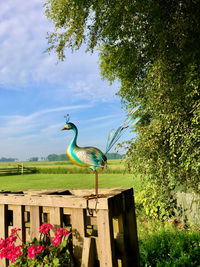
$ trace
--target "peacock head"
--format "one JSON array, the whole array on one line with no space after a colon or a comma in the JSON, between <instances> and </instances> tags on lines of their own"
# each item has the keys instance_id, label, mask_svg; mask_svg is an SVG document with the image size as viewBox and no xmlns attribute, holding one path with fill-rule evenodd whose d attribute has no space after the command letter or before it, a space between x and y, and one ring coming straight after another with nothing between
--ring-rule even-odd
<instances>
[{"instance_id":1,"label":"peacock head","mask_svg":"<svg viewBox=\"0 0 200 267\"><path fill-rule=\"evenodd\" d=\"M77 128L76 127L73 123L69 122L69 115L68 113L65 117L66 119L66 123L64 127L65 128L60 129L63 130L69 130Z\"/></svg>"},{"instance_id":2,"label":"peacock head","mask_svg":"<svg viewBox=\"0 0 200 267\"><path fill-rule=\"evenodd\" d=\"M60 130L70 130L75 128L76 127L73 123L69 122L65 124L65 126Z\"/></svg>"}]
</instances>

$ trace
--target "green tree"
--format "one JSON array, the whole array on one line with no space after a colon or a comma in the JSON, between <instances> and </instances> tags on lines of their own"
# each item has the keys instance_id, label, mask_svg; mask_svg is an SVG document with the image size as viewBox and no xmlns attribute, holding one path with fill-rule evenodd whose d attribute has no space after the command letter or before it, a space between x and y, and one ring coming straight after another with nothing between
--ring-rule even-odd
<instances>
[{"instance_id":1,"label":"green tree","mask_svg":"<svg viewBox=\"0 0 200 267\"><path fill-rule=\"evenodd\" d=\"M63 60L65 56L64 52L66 47L76 50L84 43L89 51L99 50L101 73L103 78L112 82L117 79L120 83L121 87L118 93L127 109L135 106L140 102L142 121L137 125L138 137L128 143L129 166L133 166L135 171L141 173L159 188L163 188L163 198L168 203L171 196L171 188L183 186L183 190L199 191L200 159L200 92L199 88L200 58L200 35L199 18L200 2L196 0L151 0L126 0L109 1L103 0L99 1L83 0L46 0L46 15L53 23L55 27L54 32L48 34L49 47L48 51L54 50L57 54L59 59Z\"/></svg>"},{"instance_id":2,"label":"green tree","mask_svg":"<svg viewBox=\"0 0 200 267\"><path fill-rule=\"evenodd\" d=\"M66 155L67 154L61 154L59 155L55 154L51 154L47 156L47 160L50 161L67 161L68 159Z\"/></svg>"},{"instance_id":3,"label":"green tree","mask_svg":"<svg viewBox=\"0 0 200 267\"><path fill-rule=\"evenodd\" d=\"M108 160L111 159L122 159L123 155L121 155L117 153L108 153L106 156Z\"/></svg>"},{"instance_id":4,"label":"green tree","mask_svg":"<svg viewBox=\"0 0 200 267\"><path fill-rule=\"evenodd\" d=\"M0 162L13 162L17 160L16 158L8 158L2 157L1 159L0 157Z\"/></svg>"},{"instance_id":5,"label":"green tree","mask_svg":"<svg viewBox=\"0 0 200 267\"><path fill-rule=\"evenodd\" d=\"M28 160L31 162L37 162L39 158L37 157L33 157Z\"/></svg>"}]
</instances>

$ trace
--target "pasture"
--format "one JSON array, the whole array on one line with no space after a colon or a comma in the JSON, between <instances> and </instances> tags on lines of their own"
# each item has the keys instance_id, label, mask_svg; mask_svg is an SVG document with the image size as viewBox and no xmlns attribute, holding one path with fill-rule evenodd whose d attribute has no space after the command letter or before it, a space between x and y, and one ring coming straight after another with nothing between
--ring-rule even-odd
<instances>
[{"instance_id":1,"label":"pasture","mask_svg":"<svg viewBox=\"0 0 200 267\"><path fill-rule=\"evenodd\" d=\"M22 164L26 167L36 168L36 173L32 174L3 176L0 176L0 190L8 190L12 191L30 189L65 189L90 188L94 188L94 175L93 171L87 168L83 168L76 166L71 163L67 161L68 162L25 162ZM128 187L134 187L136 193L142 185L139 177L133 177L130 173L126 173L124 161L120 160L109 160L108 163L108 167L103 171L99 170L99 188ZM14 162L10 162L8 163L0 163L0 168L9 168L16 167L18 163Z\"/></svg>"}]
</instances>

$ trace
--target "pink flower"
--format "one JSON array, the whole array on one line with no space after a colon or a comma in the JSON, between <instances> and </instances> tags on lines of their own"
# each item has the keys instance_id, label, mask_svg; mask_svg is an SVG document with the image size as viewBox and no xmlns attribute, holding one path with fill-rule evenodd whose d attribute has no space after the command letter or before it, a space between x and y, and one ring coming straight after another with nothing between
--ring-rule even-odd
<instances>
[{"instance_id":1,"label":"pink flower","mask_svg":"<svg viewBox=\"0 0 200 267\"><path fill-rule=\"evenodd\" d=\"M6 246L6 244L5 240L1 238L0 241L0 250Z\"/></svg>"},{"instance_id":2,"label":"pink flower","mask_svg":"<svg viewBox=\"0 0 200 267\"><path fill-rule=\"evenodd\" d=\"M58 228L57 231L57 233L62 234L60 235L67 236L69 233L69 231L63 228Z\"/></svg>"},{"instance_id":3,"label":"pink flower","mask_svg":"<svg viewBox=\"0 0 200 267\"><path fill-rule=\"evenodd\" d=\"M6 237L6 243L11 243L16 241L17 237L17 236L10 235L7 239Z\"/></svg>"},{"instance_id":4,"label":"pink flower","mask_svg":"<svg viewBox=\"0 0 200 267\"><path fill-rule=\"evenodd\" d=\"M14 243L10 242L7 242L7 244L5 248L7 251L13 250L15 246Z\"/></svg>"},{"instance_id":5,"label":"pink flower","mask_svg":"<svg viewBox=\"0 0 200 267\"><path fill-rule=\"evenodd\" d=\"M39 231L39 232L44 234L48 234L49 230L54 228L53 227L51 224L49 224L44 223L40 226Z\"/></svg>"},{"instance_id":6,"label":"pink flower","mask_svg":"<svg viewBox=\"0 0 200 267\"><path fill-rule=\"evenodd\" d=\"M28 257L32 259L33 258L34 258L36 253L35 248L35 247L33 244L32 246L28 248Z\"/></svg>"},{"instance_id":7,"label":"pink flower","mask_svg":"<svg viewBox=\"0 0 200 267\"><path fill-rule=\"evenodd\" d=\"M58 228L53 239L53 244L54 246L58 246L61 242L62 241L62 237L68 235L69 233L66 229L62 228Z\"/></svg>"},{"instance_id":8,"label":"pink flower","mask_svg":"<svg viewBox=\"0 0 200 267\"><path fill-rule=\"evenodd\" d=\"M22 229L18 228L14 228L12 229L11 230L11 235L15 235L15 234Z\"/></svg>"},{"instance_id":9,"label":"pink flower","mask_svg":"<svg viewBox=\"0 0 200 267\"><path fill-rule=\"evenodd\" d=\"M14 253L16 257L20 257L22 254L22 250L21 252L22 245L19 245L15 247L14 252Z\"/></svg>"},{"instance_id":10,"label":"pink flower","mask_svg":"<svg viewBox=\"0 0 200 267\"><path fill-rule=\"evenodd\" d=\"M37 247L36 252L36 253L40 253L39 254L43 251L44 247L44 246L39 244Z\"/></svg>"},{"instance_id":11,"label":"pink flower","mask_svg":"<svg viewBox=\"0 0 200 267\"><path fill-rule=\"evenodd\" d=\"M58 246L61 242L62 240L62 236L58 235L60 234L55 234L54 238L53 239L53 244L54 246Z\"/></svg>"}]
</instances>

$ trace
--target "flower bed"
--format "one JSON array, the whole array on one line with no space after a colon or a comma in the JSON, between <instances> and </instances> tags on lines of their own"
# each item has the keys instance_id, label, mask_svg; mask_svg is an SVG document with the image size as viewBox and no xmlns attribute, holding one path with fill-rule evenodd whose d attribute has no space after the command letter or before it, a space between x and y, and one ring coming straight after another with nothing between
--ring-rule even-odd
<instances>
[{"instance_id":1,"label":"flower bed","mask_svg":"<svg viewBox=\"0 0 200 267\"><path fill-rule=\"evenodd\" d=\"M49 231L53 230L53 225L45 223L40 226L39 231L40 235L39 239L35 238L30 242L24 244L17 233L22 230L15 228L11 229L11 235L5 239L1 238L0 241L0 257L1 259L5 258L11 261L11 266L29 266L33 267L58 266L68 267L72 266L71 256L69 250L68 246L70 233L66 229L62 228L58 228L54 231L54 235L52 238ZM18 243L22 243L18 245Z\"/></svg>"}]
</instances>

